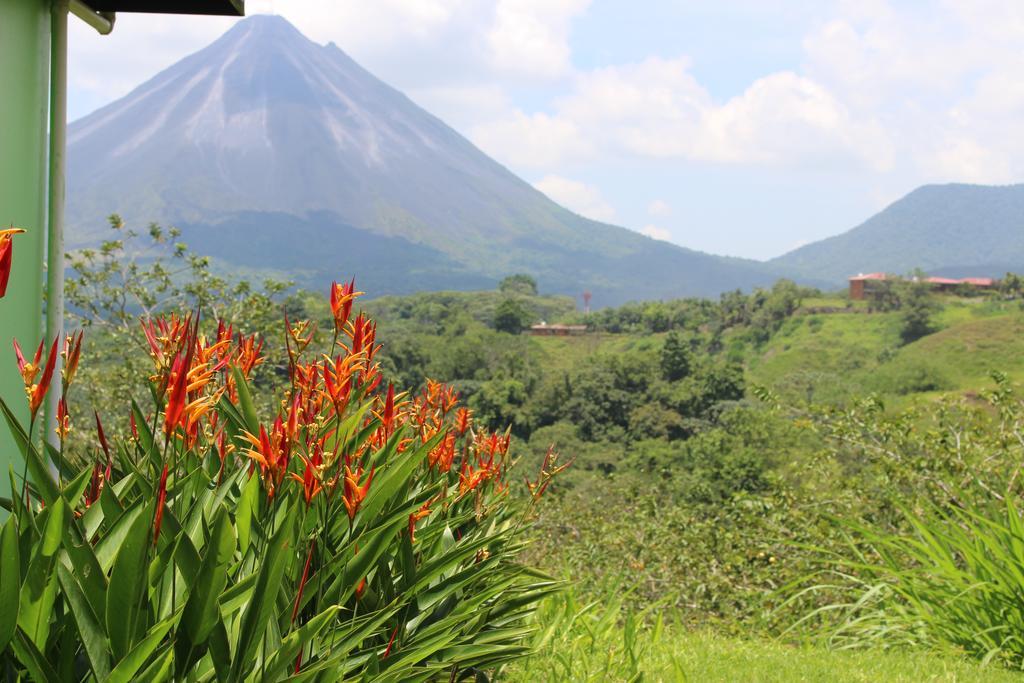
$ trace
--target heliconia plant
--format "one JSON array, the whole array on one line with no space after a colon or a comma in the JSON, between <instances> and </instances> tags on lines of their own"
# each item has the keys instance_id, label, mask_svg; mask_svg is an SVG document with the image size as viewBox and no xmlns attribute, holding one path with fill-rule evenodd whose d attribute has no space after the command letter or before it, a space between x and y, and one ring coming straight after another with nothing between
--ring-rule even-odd
<instances>
[{"instance_id":1,"label":"heliconia plant","mask_svg":"<svg viewBox=\"0 0 1024 683\"><path fill-rule=\"evenodd\" d=\"M517 562L533 504L562 467L552 452L524 497L510 495L510 435L480 428L451 388L432 381L417 395L400 392L380 374L375 324L360 312L352 318L355 281L330 290L335 327L329 354L312 356L313 325L285 321L289 384L272 419L261 419L254 400L250 374L262 361L262 341L222 323L205 335L197 314L141 321L153 366L149 406L133 402L125 417L131 428L124 438L109 439L97 412L94 462L76 468L63 454L70 425L67 398L81 351L81 334L53 342L44 360L42 344L30 360L17 352L32 415L28 426L19 423L4 396L0 407L24 458L25 474L10 474L13 498L0 538L0 668L8 678L56 681L192 680L197 681L484 680L493 669L528 652L529 618L542 598L559 589L558 582ZM47 392L61 391L56 446L37 447L37 409ZM52 378L56 354L64 356L60 387Z\"/></svg>"},{"instance_id":2,"label":"heliconia plant","mask_svg":"<svg viewBox=\"0 0 1024 683\"><path fill-rule=\"evenodd\" d=\"M22 229L12 227L7 229L0 229L0 298L4 297L6 293L13 262L13 243L12 239L13 235L26 232Z\"/></svg>"}]
</instances>

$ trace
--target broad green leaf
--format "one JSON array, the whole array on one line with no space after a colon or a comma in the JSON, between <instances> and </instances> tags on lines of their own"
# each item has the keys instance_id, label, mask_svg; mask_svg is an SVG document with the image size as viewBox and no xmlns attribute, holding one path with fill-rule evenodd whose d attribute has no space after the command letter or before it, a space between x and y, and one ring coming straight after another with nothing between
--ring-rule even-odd
<instances>
[{"instance_id":1,"label":"broad green leaf","mask_svg":"<svg viewBox=\"0 0 1024 683\"><path fill-rule=\"evenodd\" d=\"M98 681L105 681L110 674L110 662L106 634L98 618L74 576L62 564L58 564L57 571L60 584L74 620L91 669Z\"/></svg>"},{"instance_id":2,"label":"broad green leaf","mask_svg":"<svg viewBox=\"0 0 1024 683\"><path fill-rule=\"evenodd\" d=\"M95 553L98 560L105 573L110 570L117 552L123 543L125 538L141 513L146 506L143 499L116 518L100 538L95 547Z\"/></svg>"},{"instance_id":3,"label":"broad green leaf","mask_svg":"<svg viewBox=\"0 0 1024 683\"><path fill-rule=\"evenodd\" d=\"M259 477L251 476L244 485L241 496L238 502L236 513L237 530L240 550L243 555L247 552L252 538L252 530L254 522L258 513L260 488Z\"/></svg>"},{"instance_id":4,"label":"broad green leaf","mask_svg":"<svg viewBox=\"0 0 1024 683\"><path fill-rule=\"evenodd\" d=\"M31 480L47 506L52 506L60 494L57 484L54 480L48 466L43 461L37 450L17 419L4 400L0 397L0 412L2 412L23 459L26 461Z\"/></svg>"},{"instance_id":5,"label":"broad green leaf","mask_svg":"<svg viewBox=\"0 0 1024 683\"><path fill-rule=\"evenodd\" d=\"M69 524L64 528L63 551L58 557L58 561L73 572L91 608L102 624L105 615L107 583L105 571L96 559L92 545L82 539L81 532L76 524Z\"/></svg>"},{"instance_id":6,"label":"broad green leaf","mask_svg":"<svg viewBox=\"0 0 1024 683\"><path fill-rule=\"evenodd\" d=\"M209 654L214 666L218 681L227 681L232 661L232 649L224 620L218 618L209 638Z\"/></svg>"},{"instance_id":7,"label":"broad green leaf","mask_svg":"<svg viewBox=\"0 0 1024 683\"><path fill-rule=\"evenodd\" d=\"M259 432L259 423L257 411L246 381L240 369L233 365L231 369L237 390L240 412L245 422L245 429L251 434L256 436Z\"/></svg>"},{"instance_id":8,"label":"broad green leaf","mask_svg":"<svg viewBox=\"0 0 1024 683\"><path fill-rule=\"evenodd\" d=\"M394 498L403 493L409 484L409 479L414 470L423 462L423 457L417 449L410 449L392 460L392 464L382 471L378 471L376 476L371 485L359 514L362 519L370 521ZM436 444L436 436L429 444Z\"/></svg>"},{"instance_id":9,"label":"broad green leaf","mask_svg":"<svg viewBox=\"0 0 1024 683\"><path fill-rule=\"evenodd\" d=\"M217 412L227 418L228 425L232 428L229 433L232 437L236 437L243 430L247 430L248 426L245 420L239 411L230 401L228 396L222 396L217 405Z\"/></svg>"},{"instance_id":10,"label":"broad green leaf","mask_svg":"<svg viewBox=\"0 0 1024 683\"><path fill-rule=\"evenodd\" d=\"M46 683L59 683L60 679L50 663L42 654L25 632L19 628L10 644L16 659L28 670L31 681Z\"/></svg>"},{"instance_id":11,"label":"broad green leaf","mask_svg":"<svg viewBox=\"0 0 1024 683\"><path fill-rule=\"evenodd\" d=\"M139 670L151 657L175 622L176 617L172 616L153 626L137 645L123 658L106 679L106 683L128 683L138 679L134 676Z\"/></svg>"},{"instance_id":12,"label":"broad green leaf","mask_svg":"<svg viewBox=\"0 0 1024 683\"><path fill-rule=\"evenodd\" d=\"M0 535L0 652L4 651L16 629L19 610L20 573L20 553L18 541L17 520L16 516L11 516L4 525Z\"/></svg>"},{"instance_id":13,"label":"broad green leaf","mask_svg":"<svg viewBox=\"0 0 1024 683\"><path fill-rule=\"evenodd\" d=\"M136 427L139 437L139 443L149 460L154 452L154 438L144 414L139 406L133 398L132 403L132 412L135 419Z\"/></svg>"},{"instance_id":14,"label":"broad green leaf","mask_svg":"<svg viewBox=\"0 0 1024 683\"><path fill-rule=\"evenodd\" d=\"M279 527L270 539L259 563L259 569L251 598L242 616L237 649L228 678L233 681L239 681L252 665L252 659L260 643L268 621L275 609L275 605L281 582L291 563L296 542L295 535L296 505L290 505Z\"/></svg>"},{"instance_id":15,"label":"broad green leaf","mask_svg":"<svg viewBox=\"0 0 1024 683\"><path fill-rule=\"evenodd\" d=\"M177 653L178 665L188 667L194 657L201 656L205 644L219 617L218 601L228 580L227 566L234 556L235 536L227 514L222 508L214 522L201 567L194 581L183 611L180 624L184 636L182 650Z\"/></svg>"},{"instance_id":16,"label":"broad green leaf","mask_svg":"<svg viewBox=\"0 0 1024 683\"><path fill-rule=\"evenodd\" d=\"M74 479L66 484L62 493L65 500L73 508L82 501L84 494L90 483L91 475L91 469L86 468L79 473Z\"/></svg>"},{"instance_id":17,"label":"broad green leaf","mask_svg":"<svg viewBox=\"0 0 1024 683\"><path fill-rule=\"evenodd\" d=\"M335 617L341 608L336 605L332 605L286 636L270 658L264 670L267 680L280 680L285 678L292 668L301 648L314 641L319 634Z\"/></svg>"},{"instance_id":18,"label":"broad green leaf","mask_svg":"<svg viewBox=\"0 0 1024 683\"><path fill-rule=\"evenodd\" d=\"M107 593L106 614L106 626L115 662L119 662L131 649L134 635L140 627L144 628L142 606L147 577L146 571L153 513L153 505L147 505L143 512L136 517L118 550L114 561Z\"/></svg>"},{"instance_id":19,"label":"broad green leaf","mask_svg":"<svg viewBox=\"0 0 1024 683\"><path fill-rule=\"evenodd\" d=\"M167 645L167 649L162 652L158 656L135 680L150 683L160 683L164 681L170 681L172 677L174 660L173 662L174 649Z\"/></svg>"},{"instance_id":20,"label":"broad green leaf","mask_svg":"<svg viewBox=\"0 0 1024 683\"><path fill-rule=\"evenodd\" d=\"M55 572L56 556L60 547L67 516L67 505L59 496L53 505L45 508L36 521L43 525L42 537L36 543L34 554L30 561L28 573L21 591L18 620L18 624L36 647L44 647L49 634L53 606L56 596L57 581Z\"/></svg>"}]
</instances>

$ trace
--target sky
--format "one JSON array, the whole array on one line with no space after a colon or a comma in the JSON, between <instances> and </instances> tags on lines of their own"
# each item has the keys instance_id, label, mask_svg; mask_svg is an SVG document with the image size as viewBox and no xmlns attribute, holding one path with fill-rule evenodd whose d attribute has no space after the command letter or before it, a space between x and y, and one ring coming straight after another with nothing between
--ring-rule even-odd
<instances>
[{"instance_id":1,"label":"sky","mask_svg":"<svg viewBox=\"0 0 1024 683\"><path fill-rule=\"evenodd\" d=\"M1014 0L373 0L246 0L247 13L281 14L317 43L333 42L375 75L399 89L554 200L587 217L619 225L695 250L763 260L849 229L921 184L955 182L1006 184L1024 179L1024 3ZM110 102L226 31L238 19L120 14L112 35L102 37L74 18L70 32L69 115L72 120Z\"/></svg>"}]
</instances>

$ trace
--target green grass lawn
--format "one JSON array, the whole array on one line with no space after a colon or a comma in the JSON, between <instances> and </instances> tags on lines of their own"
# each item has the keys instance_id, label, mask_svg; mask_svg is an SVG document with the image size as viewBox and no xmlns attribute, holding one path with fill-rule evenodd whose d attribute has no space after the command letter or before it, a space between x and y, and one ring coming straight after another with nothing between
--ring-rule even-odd
<instances>
[{"instance_id":1,"label":"green grass lawn","mask_svg":"<svg viewBox=\"0 0 1024 683\"><path fill-rule=\"evenodd\" d=\"M728 638L706 633L666 633L655 643L648 642L638 653L638 667L633 669L627 650L619 643L601 641L562 651L561 657L576 655L573 661L560 661L560 653L546 652L515 666L502 680L536 683L543 681L633 681L637 672L643 675L642 680L695 683L772 683L819 682L823 683L944 682L998 683L1024 680L1024 676L992 666L985 667L963 659L920 652L875 651L832 651L821 648L788 646L774 641Z\"/></svg>"},{"instance_id":2,"label":"green grass lawn","mask_svg":"<svg viewBox=\"0 0 1024 683\"><path fill-rule=\"evenodd\" d=\"M598 683L624 681L687 683L790 683L797 682L852 683L924 682L1005 683L1016 681L1024 683L1024 676L993 664L986 666L955 655L921 651L831 650L818 646L795 646L764 637L723 636L709 631L691 631L673 620L673 614L653 606L639 614L624 606L624 592L614 586L587 603L572 589L548 599L541 605L536 622L540 630L533 643L536 653L505 668L496 679L516 683Z\"/></svg>"}]
</instances>

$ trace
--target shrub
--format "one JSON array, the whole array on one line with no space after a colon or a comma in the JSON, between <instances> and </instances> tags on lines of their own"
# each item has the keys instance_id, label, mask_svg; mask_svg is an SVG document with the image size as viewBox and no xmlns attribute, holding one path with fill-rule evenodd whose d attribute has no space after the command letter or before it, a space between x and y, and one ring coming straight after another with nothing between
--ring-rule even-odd
<instances>
[{"instance_id":1,"label":"shrub","mask_svg":"<svg viewBox=\"0 0 1024 683\"><path fill-rule=\"evenodd\" d=\"M493 323L495 330L512 334L517 334L530 324L532 320L531 314L520 301L510 298L503 301L496 307Z\"/></svg>"},{"instance_id":2,"label":"shrub","mask_svg":"<svg viewBox=\"0 0 1024 683\"><path fill-rule=\"evenodd\" d=\"M352 317L353 285L332 287L333 341L326 355L314 354L311 323L290 323L285 336L289 383L272 422L260 420L248 378L261 361L262 341L222 325L204 332L197 315L143 321L153 366L148 407L131 402L129 437L108 441L98 420L93 462L77 470L63 454L69 421L60 419L60 447L40 452L34 437L37 409L51 381L57 341L43 364L42 349L21 367L33 411L26 429L2 400L0 407L26 462L19 495L0 534L0 658L8 675L42 681L77 680L334 680L356 678L392 681L483 676L485 671L527 652L528 619L538 600L556 590L558 583L518 563L525 519L559 467L550 451L522 506L509 495L509 435L480 428L450 388L431 381L418 396L401 394L383 380L376 358L375 325L361 313ZM82 345L79 334L63 345L65 371L60 384L63 413Z\"/></svg>"},{"instance_id":3,"label":"shrub","mask_svg":"<svg viewBox=\"0 0 1024 683\"><path fill-rule=\"evenodd\" d=\"M538 292L538 286L535 278L527 274L512 274L504 278L499 284L499 291L506 293L517 293L532 296L536 296Z\"/></svg>"}]
</instances>

